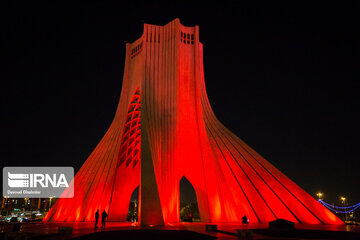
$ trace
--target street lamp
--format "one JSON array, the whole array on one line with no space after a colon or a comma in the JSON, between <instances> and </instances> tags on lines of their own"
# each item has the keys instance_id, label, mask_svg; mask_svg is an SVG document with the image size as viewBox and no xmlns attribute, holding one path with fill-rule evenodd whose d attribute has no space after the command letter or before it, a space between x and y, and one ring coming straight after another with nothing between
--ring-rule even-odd
<instances>
[{"instance_id":1,"label":"street lamp","mask_svg":"<svg viewBox=\"0 0 360 240\"><path fill-rule=\"evenodd\" d=\"M9 196L4 196L5 200L4 205L5 208L5 202L7 205L7 211L6 216L8 216L8 213L10 209L9 208L10 203L9 202L11 201L8 201Z\"/></svg>"},{"instance_id":2,"label":"street lamp","mask_svg":"<svg viewBox=\"0 0 360 240\"><path fill-rule=\"evenodd\" d=\"M7 196L3 196L2 204L1 208L4 209L5 208L5 204L7 201L8 196L7 198Z\"/></svg>"},{"instance_id":3,"label":"street lamp","mask_svg":"<svg viewBox=\"0 0 360 240\"><path fill-rule=\"evenodd\" d=\"M319 192L315 195L317 195L319 200L321 200L321 199L323 195L321 192Z\"/></svg>"},{"instance_id":4,"label":"street lamp","mask_svg":"<svg viewBox=\"0 0 360 240\"><path fill-rule=\"evenodd\" d=\"M49 212L51 207L51 202L53 197L49 197L50 201L49 202Z\"/></svg>"},{"instance_id":5,"label":"street lamp","mask_svg":"<svg viewBox=\"0 0 360 240\"><path fill-rule=\"evenodd\" d=\"M339 198L341 199L344 209L345 221L347 221L347 216L346 212L345 205L346 198L342 196L342 197Z\"/></svg>"},{"instance_id":6,"label":"street lamp","mask_svg":"<svg viewBox=\"0 0 360 240\"><path fill-rule=\"evenodd\" d=\"M29 198L24 198L24 206L23 211L26 211L27 205L27 200L28 202Z\"/></svg>"}]
</instances>

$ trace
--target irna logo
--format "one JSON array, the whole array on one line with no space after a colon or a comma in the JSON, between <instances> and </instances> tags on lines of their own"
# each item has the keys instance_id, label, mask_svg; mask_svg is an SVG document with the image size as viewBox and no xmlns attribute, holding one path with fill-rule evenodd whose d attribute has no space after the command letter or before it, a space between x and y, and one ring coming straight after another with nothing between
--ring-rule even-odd
<instances>
[{"instance_id":1,"label":"irna logo","mask_svg":"<svg viewBox=\"0 0 360 240\"><path fill-rule=\"evenodd\" d=\"M22 188L27 187L34 188L41 187L46 188L50 186L54 188L64 187L68 187L69 185L64 174L39 174L30 174L12 173L8 172L8 186L14 188Z\"/></svg>"},{"instance_id":2,"label":"irna logo","mask_svg":"<svg viewBox=\"0 0 360 240\"><path fill-rule=\"evenodd\" d=\"M45 198L49 197L64 198L72 198L74 195L74 169L71 167L3 167L3 196L11 198Z\"/></svg>"}]
</instances>

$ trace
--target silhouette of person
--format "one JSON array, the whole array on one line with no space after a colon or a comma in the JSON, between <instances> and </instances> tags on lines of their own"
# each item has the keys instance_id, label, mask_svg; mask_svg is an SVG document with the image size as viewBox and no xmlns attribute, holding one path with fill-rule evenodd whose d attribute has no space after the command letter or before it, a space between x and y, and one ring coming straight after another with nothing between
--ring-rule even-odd
<instances>
[{"instance_id":1,"label":"silhouette of person","mask_svg":"<svg viewBox=\"0 0 360 240\"><path fill-rule=\"evenodd\" d=\"M248 219L246 215L245 214L242 218L242 224L248 224L249 223Z\"/></svg>"},{"instance_id":2,"label":"silhouette of person","mask_svg":"<svg viewBox=\"0 0 360 240\"><path fill-rule=\"evenodd\" d=\"M101 228L104 228L105 230L105 223L106 219L108 216L108 215L105 210L102 212L102 224Z\"/></svg>"},{"instance_id":3,"label":"silhouette of person","mask_svg":"<svg viewBox=\"0 0 360 240\"><path fill-rule=\"evenodd\" d=\"M98 208L95 214L95 229L99 228L97 227L99 216L99 210Z\"/></svg>"}]
</instances>

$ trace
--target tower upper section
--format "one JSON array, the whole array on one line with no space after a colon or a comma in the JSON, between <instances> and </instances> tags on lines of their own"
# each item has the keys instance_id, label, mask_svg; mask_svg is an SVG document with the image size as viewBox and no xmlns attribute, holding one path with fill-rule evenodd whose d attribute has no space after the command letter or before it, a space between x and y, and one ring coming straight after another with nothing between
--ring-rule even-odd
<instances>
[{"instance_id":1,"label":"tower upper section","mask_svg":"<svg viewBox=\"0 0 360 240\"><path fill-rule=\"evenodd\" d=\"M123 84L132 91L135 91L139 86L141 91L146 86L150 88L157 88L157 89L166 87L169 83L172 88L177 88L184 91L180 97L184 98L188 98L187 102L194 100L194 91L199 88L195 87L196 84L202 84L203 80L203 73L202 54L203 50L202 45L199 41L199 26L188 27L181 24L179 19L177 18L163 26L154 25L145 23L142 36L133 42L126 45L126 61ZM178 91L174 89L174 92Z\"/></svg>"},{"instance_id":2,"label":"tower upper section","mask_svg":"<svg viewBox=\"0 0 360 240\"><path fill-rule=\"evenodd\" d=\"M165 43L170 41L174 41L180 45L191 48L195 45L199 44L199 27L197 26L191 27L185 26L181 24L179 19L177 18L167 24L163 26L161 26L150 24L145 23L143 33L141 37L133 42L128 44L130 49L129 50L129 54L131 59L133 59L140 55L143 52L144 44L149 43L157 44L158 43Z\"/></svg>"}]
</instances>

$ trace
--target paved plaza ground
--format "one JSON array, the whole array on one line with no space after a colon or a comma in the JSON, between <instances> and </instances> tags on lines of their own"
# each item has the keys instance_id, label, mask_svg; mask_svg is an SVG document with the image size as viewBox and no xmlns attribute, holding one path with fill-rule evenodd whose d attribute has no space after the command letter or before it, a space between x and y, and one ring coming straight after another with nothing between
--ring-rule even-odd
<instances>
[{"instance_id":1,"label":"paved plaza ground","mask_svg":"<svg viewBox=\"0 0 360 240\"><path fill-rule=\"evenodd\" d=\"M98 239L102 240L109 239L200 239L239 239L238 230L243 230L243 236L251 234L254 239L295 239L360 239L360 226L341 226L295 225L296 230L269 230L267 224L250 224L247 226L232 224L217 224L218 232L212 232L206 231L205 227L206 223L191 223L167 224L163 227L154 227L141 228L137 223L129 223L111 222L107 223L106 229L94 229L94 223L42 223L25 223L21 224L21 229L19 234L11 233L13 225L11 224L2 225L1 230L2 232L0 238L14 239L15 236L19 239L64 239L89 240ZM72 227L72 233L68 234L59 234L58 230L63 227Z\"/></svg>"}]
</instances>

